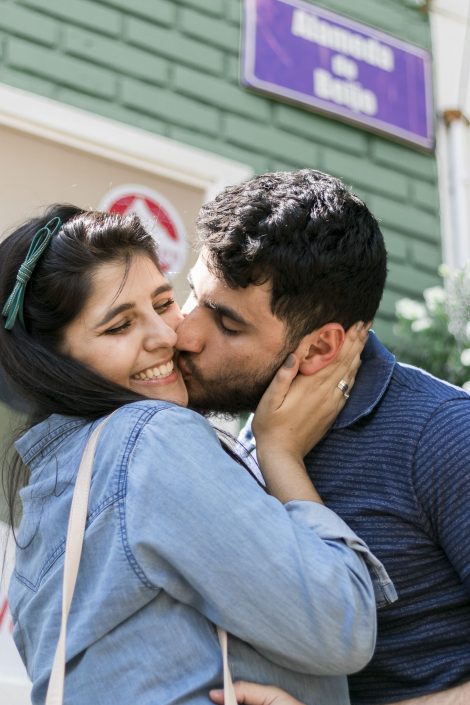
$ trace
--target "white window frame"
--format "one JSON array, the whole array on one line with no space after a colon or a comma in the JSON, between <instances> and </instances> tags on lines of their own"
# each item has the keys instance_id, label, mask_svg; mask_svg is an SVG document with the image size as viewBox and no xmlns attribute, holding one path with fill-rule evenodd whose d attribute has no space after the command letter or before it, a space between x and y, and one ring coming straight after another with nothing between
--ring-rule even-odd
<instances>
[{"instance_id":1,"label":"white window frame","mask_svg":"<svg viewBox=\"0 0 470 705\"><path fill-rule=\"evenodd\" d=\"M252 176L254 170L249 166L141 129L41 96L0 83L0 124L41 138L92 154L203 190L206 200L211 198L226 185L237 183Z\"/></svg>"}]
</instances>

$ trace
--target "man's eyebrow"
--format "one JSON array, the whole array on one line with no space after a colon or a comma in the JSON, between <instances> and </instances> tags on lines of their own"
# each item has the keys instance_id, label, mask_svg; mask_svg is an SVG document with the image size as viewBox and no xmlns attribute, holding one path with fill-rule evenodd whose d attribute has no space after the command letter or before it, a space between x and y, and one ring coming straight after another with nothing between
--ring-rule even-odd
<instances>
[{"instance_id":1,"label":"man's eyebrow","mask_svg":"<svg viewBox=\"0 0 470 705\"><path fill-rule=\"evenodd\" d=\"M211 310L215 311L218 315L232 320L242 326L248 327L251 325L243 317L231 308L225 305L214 302L209 300L203 302L203 305Z\"/></svg>"},{"instance_id":2,"label":"man's eyebrow","mask_svg":"<svg viewBox=\"0 0 470 705\"><path fill-rule=\"evenodd\" d=\"M250 323L241 316L241 315L231 308L223 304L218 303L208 299L201 302L204 307L214 311L220 316L226 317L243 326L249 327ZM187 275L187 280L192 291L195 293L195 289L191 271Z\"/></svg>"},{"instance_id":3,"label":"man's eyebrow","mask_svg":"<svg viewBox=\"0 0 470 705\"><path fill-rule=\"evenodd\" d=\"M108 311L100 322L96 326L96 328L100 328L108 323L116 316L125 311L131 310L135 308L135 303L124 303L119 305L108 310ZM170 283L166 282L166 283L161 285L154 290L151 295L152 299L164 292L171 291L172 287Z\"/></svg>"}]
</instances>

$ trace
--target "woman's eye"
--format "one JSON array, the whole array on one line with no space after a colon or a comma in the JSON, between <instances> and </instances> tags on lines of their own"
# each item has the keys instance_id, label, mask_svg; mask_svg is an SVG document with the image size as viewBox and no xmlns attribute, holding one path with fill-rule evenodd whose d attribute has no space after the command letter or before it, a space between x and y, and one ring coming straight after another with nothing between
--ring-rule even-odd
<instances>
[{"instance_id":1,"label":"woman's eye","mask_svg":"<svg viewBox=\"0 0 470 705\"><path fill-rule=\"evenodd\" d=\"M154 309L160 314L165 312L168 309L175 303L175 299L173 298L169 298L164 301L154 305Z\"/></svg>"},{"instance_id":2,"label":"woman's eye","mask_svg":"<svg viewBox=\"0 0 470 705\"><path fill-rule=\"evenodd\" d=\"M113 328L109 329L104 332L107 334L111 334L111 335L120 333L127 329L130 325L129 321L126 322Z\"/></svg>"}]
</instances>

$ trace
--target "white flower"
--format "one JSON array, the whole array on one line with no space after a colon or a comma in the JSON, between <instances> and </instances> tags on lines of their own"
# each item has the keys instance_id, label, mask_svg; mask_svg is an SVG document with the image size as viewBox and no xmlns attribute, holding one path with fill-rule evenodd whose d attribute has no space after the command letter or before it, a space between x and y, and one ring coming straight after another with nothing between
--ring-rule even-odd
<instances>
[{"instance_id":1,"label":"white flower","mask_svg":"<svg viewBox=\"0 0 470 705\"><path fill-rule=\"evenodd\" d=\"M438 272L440 276L444 278L450 275L451 274L451 270L448 265L444 264L441 264L438 269Z\"/></svg>"},{"instance_id":2,"label":"white flower","mask_svg":"<svg viewBox=\"0 0 470 705\"><path fill-rule=\"evenodd\" d=\"M427 317L426 316L426 310L423 304L411 299L407 298L403 298L396 302L395 308L397 314L408 320L413 321Z\"/></svg>"},{"instance_id":3,"label":"white flower","mask_svg":"<svg viewBox=\"0 0 470 705\"><path fill-rule=\"evenodd\" d=\"M433 311L440 305L445 303L446 299L446 293L444 289L440 286L436 286L425 289L423 293L424 298L429 311Z\"/></svg>"},{"instance_id":4,"label":"white flower","mask_svg":"<svg viewBox=\"0 0 470 705\"><path fill-rule=\"evenodd\" d=\"M411 324L411 328L413 332L420 332L425 330L429 328L432 324L432 322L430 318L426 316L415 320Z\"/></svg>"},{"instance_id":5,"label":"white flower","mask_svg":"<svg viewBox=\"0 0 470 705\"><path fill-rule=\"evenodd\" d=\"M470 366L470 348L468 348L463 350L460 357L461 363L462 365L467 367Z\"/></svg>"},{"instance_id":6,"label":"white flower","mask_svg":"<svg viewBox=\"0 0 470 705\"><path fill-rule=\"evenodd\" d=\"M470 393L470 380L469 380L462 385L464 390L469 391Z\"/></svg>"}]
</instances>

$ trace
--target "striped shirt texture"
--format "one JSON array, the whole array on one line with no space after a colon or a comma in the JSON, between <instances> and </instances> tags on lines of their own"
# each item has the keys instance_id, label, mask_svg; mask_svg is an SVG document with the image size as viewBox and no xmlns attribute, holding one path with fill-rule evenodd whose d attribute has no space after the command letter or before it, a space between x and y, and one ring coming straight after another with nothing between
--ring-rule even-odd
<instances>
[{"instance_id":1,"label":"striped shirt texture","mask_svg":"<svg viewBox=\"0 0 470 705\"><path fill-rule=\"evenodd\" d=\"M470 395L416 368L398 363L371 332L351 397L329 433L305 458L307 470L326 505L339 514L367 543L372 551L384 564L398 592L398 601L379 610L377 647L374 657L367 667L349 678L352 705L378 705L447 689L470 679ZM251 433L248 427L241 438L244 447L249 447Z\"/></svg>"}]
</instances>

